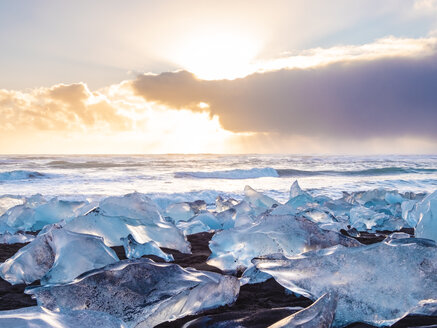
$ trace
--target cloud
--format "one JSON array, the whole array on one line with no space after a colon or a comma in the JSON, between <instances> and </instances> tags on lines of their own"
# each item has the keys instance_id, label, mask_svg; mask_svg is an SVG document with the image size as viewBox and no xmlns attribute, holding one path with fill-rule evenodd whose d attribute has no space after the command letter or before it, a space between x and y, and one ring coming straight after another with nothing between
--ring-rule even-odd
<instances>
[{"instance_id":1,"label":"cloud","mask_svg":"<svg viewBox=\"0 0 437 328\"><path fill-rule=\"evenodd\" d=\"M72 131L92 129L97 130L109 129L112 131L121 131L131 129L131 123L128 118L118 113L117 108L111 105L105 97L98 93L91 93L86 85L82 83L74 84L59 84L49 88L43 88L33 89L26 91L4 90L0 90L0 113L4 126L8 130L27 130L64 131L68 130Z\"/></svg>"},{"instance_id":2,"label":"cloud","mask_svg":"<svg viewBox=\"0 0 437 328\"><path fill-rule=\"evenodd\" d=\"M209 111L220 118L220 122L225 129L236 132L257 132L320 137L361 139L366 138L387 138L408 136L437 138L435 126L437 119L437 93L435 89L437 82L437 54L434 42L427 42L424 53L399 51L395 55L391 50L384 56L381 51L375 56L362 56L352 59L347 56L332 63L310 67L305 69L283 69L262 73L256 73L240 79L208 81L198 79L191 73L184 71L154 75L141 75L132 84L134 90L148 101L154 101L173 108L189 108L200 111L198 105L200 101L209 104Z\"/></svg>"}]
</instances>

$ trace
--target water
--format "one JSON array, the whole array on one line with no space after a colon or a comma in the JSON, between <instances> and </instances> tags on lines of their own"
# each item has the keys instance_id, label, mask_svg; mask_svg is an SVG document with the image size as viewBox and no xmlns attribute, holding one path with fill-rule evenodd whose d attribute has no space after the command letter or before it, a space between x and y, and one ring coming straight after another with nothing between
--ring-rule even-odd
<instances>
[{"instance_id":1,"label":"water","mask_svg":"<svg viewBox=\"0 0 437 328\"><path fill-rule=\"evenodd\" d=\"M135 191L148 194L153 198L167 198L177 200L188 200L203 199L212 203L217 195L221 194L241 199L244 186L249 185L280 201L288 200L288 191L292 182L297 178L302 187L310 190L313 194L340 197L342 191L354 191L378 188L396 189L400 191L429 192L437 190L437 156L374 156L370 157L332 156L258 155L137 155L128 156L108 155L78 156L0 156L0 194L28 196L38 193L48 197L59 196L66 198L99 198L109 195L120 195Z\"/></svg>"}]
</instances>

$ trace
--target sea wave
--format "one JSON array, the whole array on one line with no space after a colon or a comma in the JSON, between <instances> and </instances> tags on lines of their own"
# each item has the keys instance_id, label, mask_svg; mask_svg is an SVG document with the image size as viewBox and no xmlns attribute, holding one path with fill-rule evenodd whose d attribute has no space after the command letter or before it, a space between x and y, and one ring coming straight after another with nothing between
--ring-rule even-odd
<instances>
[{"instance_id":1,"label":"sea wave","mask_svg":"<svg viewBox=\"0 0 437 328\"><path fill-rule=\"evenodd\" d=\"M17 170L12 170L14 171L0 172L0 181L24 180L35 179L39 179L50 178L50 176L46 174L35 171Z\"/></svg>"},{"instance_id":2,"label":"sea wave","mask_svg":"<svg viewBox=\"0 0 437 328\"><path fill-rule=\"evenodd\" d=\"M278 173L275 169L271 168L253 168L251 169L241 169L227 170L206 172L202 171L196 172L176 172L175 175L176 178L188 178L211 179L249 179L265 177L279 177Z\"/></svg>"},{"instance_id":3,"label":"sea wave","mask_svg":"<svg viewBox=\"0 0 437 328\"><path fill-rule=\"evenodd\" d=\"M437 169L421 168L413 168L391 167L385 167L383 168L376 168L357 170L317 170L313 171L309 170L283 169L277 169L278 175L281 177L296 177L323 176L329 175L338 176L372 176L393 175L429 173L433 173L437 172Z\"/></svg>"},{"instance_id":4,"label":"sea wave","mask_svg":"<svg viewBox=\"0 0 437 328\"><path fill-rule=\"evenodd\" d=\"M75 162L66 161L62 160L56 160L48 163L46 165L53 168L64 169L75 169L98 168L105 168L128 167L140 167L145 165L143 163L135 162L117 162L97 161Z\"/></svg>"},{"instance_id":5,"label":"sea wave","mask_svg":"<svg viewBox=\"0 0 437 328\"><path fill-rule=\"evenodd\" d=\"M175 178L187 178L210 179L250 179L264 177L300 177L323 176L375 176L392 175L417 174L436 173L437 169L423 168L410 168L394 167L374 168L358 170L309 170L287 169L276 169L268 167L266 168L239 169L206 172L202 171L196 172L175 172Z\"/></svg>"}]
</instances>

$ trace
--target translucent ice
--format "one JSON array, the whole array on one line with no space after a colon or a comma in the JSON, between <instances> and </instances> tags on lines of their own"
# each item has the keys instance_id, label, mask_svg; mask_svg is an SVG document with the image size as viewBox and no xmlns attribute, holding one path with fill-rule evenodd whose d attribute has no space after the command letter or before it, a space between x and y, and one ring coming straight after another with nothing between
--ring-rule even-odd
<instances>
[{"instance_id":1,"label":"translucent ice","mask_svg":"<svg viewBox=\"0 0 437 328\"><path fill-rule=\"evenodd\" d=\"M208 264L215 266L227 272L233 272L239 269L247 268L251 264L250 260L256 257L269 254L280 253L290 255L295 255L310 249L317 249L331 246L341 244L348 246L357 246L361 244L353 239L344 236L336 232L324 230L320 229L317 224L305 218L288 215L279 216L273 215L268 215L261 218L254 224L221 231L215 234L211 240L209 246L212 252Z\"/></svg>"},{"instance_id":2,"label":"translucent ice","mask_svg":"<svg viewBox=\"0 0 437 328\"><path fill-rule=\"evenodd\" d=\"M263 211L270 209L274 204L279 205L276 201L271 198L256 191L252 188L249 186L245 186L244 191L245 196L244 199L252 208L257 210L259 214L260 213L265 212Z\"/></svg>"},{"instance_id":3,"label":"translucent ice","mask_svg":"<svg viewBox=\"0 0 437 328\"><path fill-rule=\"evenodd\" d=\"M199 200L192 202L184 202L171 204L166 208L165 212L165 216L171 218L173 222L184 221L188 220L201 211L206 210L206 202Z\"/></svg>"},{"instance_id":4,"label":"translucent ice","mask_svg":"<svg viewBox=\"0 0 437 328\"><path fill-rule=\"evenodd\" d=\"M6 211L0 218L0 223L4 223L8 227L6 231L11 232L15 232L19 230L26 231L36 231L48 224L52 224L64 220L68 220L81 214L87 202L77 201L71 201L61 200L57 198L53 198L47 202L41 195L35 195L25 200L24 204L15 206Z\"/></svg>"},{"instance_id":5,"label":"translucent ice","mask_svg":"<svg viewBox=\"0 0 437 328\"><path fill-rule=\"evenodd\" d=\"M26 289L26 293L35 295L39 305L52 310L73 310L86 308L92 310L105 312L121 319L132 327L152 327L162 322L169 321L206 310L233 303L237 298L239 291L239 283L237 278L230 276L226 276L211 272L204 272L189 268L185 269L175 264L157 263L145 258L133 260L125 260L107 266L101 269L88 272L69 284L44 286Z\"/></svg>"},{"instance_id":6,"label":"translucent ice","mask_svg":"<svg viewBox=\"0 0 437 328\"><path fill-rule=\"evenodd\" d=\"M36 236L29 234L23 233L9 234L11 233L7 233L3 234L0 234L0 244L5 244L24 243L28 243L34 240Z\"/></svg>"},{"instance_id":7,"label":"translucent ice","mask_svg":"<svg viewBox=\"0 0 437 328\"><path fill-rule=\"evenodd\" d=\"M0 311L0 326L3 328L75 328L94 328L98 327L113 328L125 328L126 326L122 321L108 314L102 312L82 310L76 311L55 312L39 306L35 306L6 311Z\"/></svg>"},{"instance_id":8,"label":"translucent ice","mask_svg":"<svg viewBox=\"0 0 437 328\"><path fill-rule=\"evenodd\" d=\"M33 241L19 250L15 255L0 265L0 276L5 280L13 284L24 283L28 284L36 280L41 279L41 283L52 283L67 282L72 280L83 272L102 267L119 260L113 250L105 246L101 238L93 236L75 233L55 226L46 232L40 235Z\"/></svg>"},{"instance_id":9,"label":"translucent ice","mask_svg":"<svg viewBox=\"0 0 437 328\"><path fill-rule=\"evenodd\" d=\"M415 212L415 217L419 220L415 229L415 237L426 238L431 239L437 241L437 191L436 191L426 197L419 203L417 205Z\"/></svg>"},{"instance_id":10,"label":"translucent ice","mask_svg":"<svg viewBox=\"0 0 437 328\"><path fill-rule=\"evenodd\" d=\"M309 203L314 202L314 198L308 193L302 190L299 185L297 179L292 185L290 189L290 198L286 205L294 209L295 209L306 206Z\"/></svg>"},{"instance_id":11,"label":"translucent ice","mask_svg":"<svg viewBox=\"0 0 437 328\"><path fill-rule=\"evenodd\" d=\"M65 228L71 231L99 236L103 238L105 244L109 246L122 246L121 238L126 237L130 234L140 243L145 243L153 240L157 243L159 247L165 247L179 250L185 253L190 253L190 245L187 241L182 231L177 228L171 223L163 221L145 223L145 220L139 220L122 217L117 217L105 216L97 209L85 215L75 218L64 225Z\"/></svg>"},{"instance_id":12,"label":"translucent ice","mask_svg":"<svg viewBox=\"0 0 437 328\"><path fill-rule=\"evenodd\" d=\"M254 263L258 269L271 275L282 285L288 289L311 298L316 299L326 293L331 292L338 295L338 302L335 317L334 326L344 326L353 322L363 322L378 326L391 325L412 311L424 300L435 299L437 295L437 282L436 278L437 258L437 247L435 243L426 239L400 238L366 246L347 248L340 245L322 250L312 251L293 257L281 259L253 259Z\"/></svg>"},{"instance_id":13,"label":"translucent ice","mask_svg":"<svg viewBox=\"0 0 437 328\"><path fill-rule=\"evenodd\" d=\"M143 244L138 243L133 237L130 233L126 238L122 238L122 240L125 252L127 258L131 259L132 258L140 258L144 255L154 255L159 257L163 259L167 262L174 261L173 255L164 253L155 242L151 241Z\"/></svg>"},{"instance_id":14,"label":"translucent ice","mask_svg":"<svg viewBox=\"0 0 437 328\"><path fill-rule=\"evenodd\" d=\"M310 306L285 318L270 326L269 328L293 328L297 327L302 328L330 328L334 319L335 312L337 303L337 299L334 295L326 293L322 296Z\"/></svg>"}]
</instances>

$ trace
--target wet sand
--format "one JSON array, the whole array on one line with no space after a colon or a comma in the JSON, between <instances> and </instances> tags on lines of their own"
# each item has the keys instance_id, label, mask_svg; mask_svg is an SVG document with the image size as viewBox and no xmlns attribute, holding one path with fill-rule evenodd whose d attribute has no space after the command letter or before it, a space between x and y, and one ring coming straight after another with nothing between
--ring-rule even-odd
<instances>
[{"instance_id":1,"label":"wet sand","mask_svg":"<svg viewBox=\"0 0 437 328\"><path fill-rule=\"evenodd\" d=\"M156 327L168 327L172 328L181 327L186 323L197 318L202 318L195 327L211 327L218 322L238 319L241 327L250 327L259 328L266 327L297 311L296 307L308 307L312 302L308 298L291 295L286 293L284 288L272 278L264 283L242 286L238 299L232 306L225 306L199 314L160 324ZM205 232L187 236L192 246L192 254L183 254L177 251L163 248L164 251L173 255L176 263L184 267L193 267L200 270L207 270L221 273L219 269L205 264L210 254L208 243L214 233ZM36 305L36 301L23 293L25 285L17 285L13 286L0 278L0 310L7 310ZM430 326L437 327L437 317L408 316L392 326L397 328L410 327L419 327ZM9 245L1 244L0 249L0 262L3 262L26 244L13 244ZM365 244L378 242L384 239L388 232L382 232L377 234L362 233L356 239ZM123 247L112 247L120 259L126 259ZM361 323L356 323L348 326L350 328L374 327ZM157 261L162 262L159 258L152 256L147 256ZM403 232L412 233L411 229Z\"/></svg>"}]
</instances>

